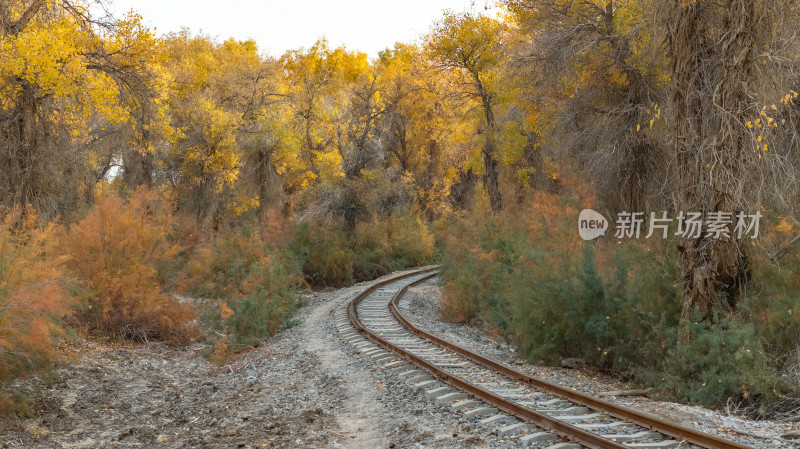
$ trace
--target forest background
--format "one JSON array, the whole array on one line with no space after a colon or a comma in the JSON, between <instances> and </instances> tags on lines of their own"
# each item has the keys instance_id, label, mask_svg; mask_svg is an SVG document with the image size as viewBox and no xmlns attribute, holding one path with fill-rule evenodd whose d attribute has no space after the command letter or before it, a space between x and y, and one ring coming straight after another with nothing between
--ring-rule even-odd
<instances>
[{"instance_id":1,"label":"forest background","mask_svg":"<svg viewBox=\"0 0 800 449\"><path fill-rule=\"evenodd\" d=\"M580 357L596 368L654 388L658 395L709 405L733 404L755 416L770 416L795 404L800 383L800 291L798 237L800 108L796 105L800 81L800 5L790 0L504 0L498 16L446 11L418 42L398 43L372 59L358 50L331 47L325 40L275 57L260 52L254 41L219 40L187 31L158 36L134 12L116 18L78 0L0 0L0 387L0 409L27 414L26 399L7 387L16 377L45 376L62 358L60 348L80 335L99 339L206 343L209 357L218 361L251 347L291 323L301 289L347 285L407 267L442 262L443 319L473 324L518 346L529 360L556 363L563 357ZM580 240L576 229L578 213L588 207L614 218L620 212L764 213L758 239L697 237Z\"/></svg>"}]
</instances>

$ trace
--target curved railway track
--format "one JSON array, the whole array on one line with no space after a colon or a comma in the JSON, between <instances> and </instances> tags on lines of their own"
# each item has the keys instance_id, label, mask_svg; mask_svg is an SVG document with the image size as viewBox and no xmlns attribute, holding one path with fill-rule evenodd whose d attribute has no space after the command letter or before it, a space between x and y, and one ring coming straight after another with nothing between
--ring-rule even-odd
<instances>
[{"instance_id":1,"label":"curved railway track","mask_svg":"<svg viewBox=\"0 0 800 449\"><path fill-rule=\"evenodd\" d=\"M346 308L335 311L336 326L341 337L382 368L390 370L414 388L425 392L425 397L437 404L448 404L467 418L476 419L483 426L494 427L499 437L515 435L519 442L529 447L563 449L587 447L600 449L623 448L629 449L695 447L729 449L749 447L663 421L645 414L540 380L467 350L416 327L404 317L398 303L409 287L429 281L436 276L436 268L425 268L377 283L354 298Z\"/></svg>"}]
</instances>

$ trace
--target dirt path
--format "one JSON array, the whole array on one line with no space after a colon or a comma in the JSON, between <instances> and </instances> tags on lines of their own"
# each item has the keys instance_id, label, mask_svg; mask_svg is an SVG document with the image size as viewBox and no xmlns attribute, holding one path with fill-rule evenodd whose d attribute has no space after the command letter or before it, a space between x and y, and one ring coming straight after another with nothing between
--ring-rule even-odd
<instances>
[{"instance_id":1,"label":"dirt path","mask_svg":"<svg viewBox=\"0 0 800 449\"><path fill-rule=\"evenodd\" d=\"M305 322L306 332L309 336L308 347L319 359L324 370L334 373L341 372L341 383L346 386L345 397L337 411L337 421L341 429L340 433L348 447L358 449L370 449L387 446L385 434L375 417L385 415L385 410L378 397L377 390L368 371L344 369L347 365L353 363L343 351L339 342L331 338L333 334L329 332L319 333L315 329L325 329L329 331L331 315L335 307L343 307L352 296L349 290L337 293L329 302L312 310Z\"/></svg>"}]
</instances>

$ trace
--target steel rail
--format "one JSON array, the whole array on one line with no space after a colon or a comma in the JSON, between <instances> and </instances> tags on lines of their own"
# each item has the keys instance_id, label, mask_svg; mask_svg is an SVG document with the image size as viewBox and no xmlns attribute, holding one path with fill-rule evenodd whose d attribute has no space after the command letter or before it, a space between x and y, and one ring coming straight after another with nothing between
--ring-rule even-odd
<instances>
[{"instance_id":1,"label":"steel rail","mask_svg":"<svg viewBox=\"0 0 800 449\"><path fill-rule=\"evenodd\" d=\"M580 405L606 413L612 416L669 436L675 439L711 449L753 449L746 446L661 420L622 406L616 405L530 376L477 354L416 327L402 315L397 305L398 301L411 286L436 276L436 272L404 288L393 297L389 304L390 311L408 330L445 348L454 351L471 360L488 368ZM494 396L504 402L493 404L516 415L527 418L531 410L495 395ZM464 388L479 396L491 397L493 394L478 387ZM574 428L582 432L571 434L583 444L587 444L579 437L585 430ZM615 443L615 445L598 446L606 448L625 447ZM558 434L560 428L550 428ZM538 426L547 427L532 419ZM452 379L445 372L444 379ZM541 414L548 418L547 422L554 419ZM434 371L444 371L434 367Z\"/></svg>"},{"instance_id":2,"label":"steel rail","mask_svg":"<svg viewBox=\"0 0 800 449\"><path fill-rule=\"evenodd\" d=\"M429 372L433 375L446 383L469 393L506 412L520 417L542 428L592 449L625 449L625 446L554 418L527 408L455 376L422 358L389 342L363 326L358 318L357 305L365 298L376 289L401 279L435 270L435 268L423 270L384 281L375 284L352 300L348 306L348 315L351 323L359 333L364 334L375 343L400 356ZM404 287L395 294L390 304L407 292L409 287L425 281L438 275L434 273Z\"/></svg>"}]
</instances>

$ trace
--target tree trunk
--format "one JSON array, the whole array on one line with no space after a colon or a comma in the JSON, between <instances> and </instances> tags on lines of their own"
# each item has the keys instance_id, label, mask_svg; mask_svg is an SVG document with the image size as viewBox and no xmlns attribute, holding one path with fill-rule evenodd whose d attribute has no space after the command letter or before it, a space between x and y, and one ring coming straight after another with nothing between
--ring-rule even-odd
<instances>
[{"instance_id":1,"label":"tree trunk","mask_svg":"<svg viewBox=\"0 0 800 449\"><path fill-rule=\"evenodd\" d=\"M474 195L476 181L476 177L472 169L469 169L464 172L459 172L459 178L454 184L450 186L449 198L454 209L462 211L468 210L472 208L472 202Z\"/></svg>"},{"instance_id":2,"label":"tree trunk","mask_svg":"<svg viewBox=\"0 0 800 449\"><path fill-rule=\"evenodd\" d=\"M705 0L690 1L673 0L669 33L669 50L673 66L672 102L675 131L674 157L677 165L678 185L675 204L677 211L702 213L705 217L710 212L735 212L743 206L743 199L737 196L737 184L744 169L742 165L744 154L750 147L747 133L739 121L744 116L758 110L748 92L747 86L751 79L754 56L755 0L725 0L721 5ZM681 254L681 280L684 291L684 319L688 318L691 310L698 309L706 320L712 320L715 312L724 312L734 308L749 278L749 267L745 247L729 226L730 238L714 239L703 234L700 238L684 239L679 246Z\"/></svg>"},{"instance_id":3,"label":"tree trunk","mask_svg":"<svg viewBox=\"0 0 800 449\"><path fill-rule=\"evenodd\" d=\"M124 183L134 191L139 185L145 185L152 188L154 184L153 175L155 166L153 153L134 149L126 151L123 155L123 168L122 178Z\"/></svg>"},{"instance_id":4,"label":"tree trunk","mask_svg":"<svg viewBox=\"0 0 800 449\"><path fill-rule=\"evenodd\" d=\"M491 94L485 91L481 82L476 75L478 90L480 94L484 110L487 129L486 141L483 150L483 156L485 172L485 185L489 198L490 206L493 213L499 213L502 209L502 199L499 187L499 182L498 163L496 158L495 125L495 118L493 113L492 100Z\"/></svg>"},{"instance_id":5,"label":"tree trunk","mask_svg":"<svg viewBox=\"0 0 800 449\"><path fill-rule=\"evenodd\" d=\"M502 210L502 197L499 189L498 176L498 163L494 156L495 152L495 145L493 137L486 137L488 139L483 151L485 172L485 179L486 187L492 212L497 213Z\"/></svg>"},{"instance_id":6,"label":"tree trunk","mask_svg":"<svg viewBox=\"0 0 800 449\"><path fill-rule=\"evenodd\" d=\"M431 222L436 218L436 211L433 203L434 189L436 185L434 180L440 178L440 173L441 163L439 153L439 145L436 139L430 139L426 146L428 150L428 159L429 163L425 165L426 169L420 174L425 174L422 178L416 180L422 188L416 189L418 193L417 200L425 215L428 221Z\"/></svg>"},{"instance_id":7,"label":"tree trunk","mask_svg":"<svg viewBox=\"0 0 800 449\"><path fill-rule=\"evenodd\" d=\"M255 182L258 188L259 200L258 212L260 217L265 220L271 211L276 210L283 209L284 194L280 177L276 171L272 163L272 152L269 150L259 150L256 155L256 159Z\"/></svg>"},{"instance_id":8,"label":"tree trunk","mask_svg":"<svg viewBox=\"0 0 800 449\"><path fill-rule=\"evenodd\" d=\"M344 219L343 228L348 237L354 237L356 230L358 206L358 199L353 194L352 188L348 188L346 193L347 197L347 203L344 212Z\"/></svg>"},{"instance_id":9,"label":"tree trunk","mask_svg":"<svg viewBox=\"0 0 800 449\"><path fill-rule=\"evenodd\" d=\"M3 173L2 190L8 193L0 201L4 206L20 206L22 213L22 220L27 212L27 206L33 203L37 194L38 170L36 164L39 145L36 132L37 118L37 105L34 91L28 83L23 82L16 103L13 113L9 118L1 136L4 148L7 152L7 166Z\"/></svg>"},{"instance_id":10,"label":"tree trunk","mask_svg":"<svg viewBox=\"0 0 800 449\"><path fill-rule=\"evenodd\" d=\"M215 218L214 202L215 198L215 184L212 176L204 173L197 189L196 205L197 209L197 221L203 229L207 223L205 222L210 218Z\"/></svg>"}]
</instances>

